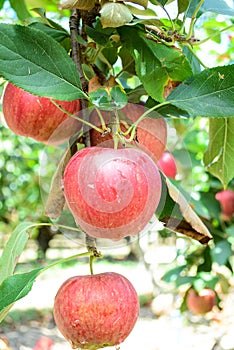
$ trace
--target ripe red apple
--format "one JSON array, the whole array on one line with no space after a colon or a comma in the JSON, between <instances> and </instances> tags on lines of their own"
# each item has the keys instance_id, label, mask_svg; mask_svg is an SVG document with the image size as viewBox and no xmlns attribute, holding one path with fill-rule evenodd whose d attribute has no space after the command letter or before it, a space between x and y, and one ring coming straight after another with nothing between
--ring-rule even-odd
<instances>
[{"instance_id":1,"label":"ripe red apple","mask_svg":"<svg viewBox=\"0 0 234 350\"><path fill-rule=\"evenodd\" d=\"M35 345L32 350L51 350L53 345L53 342L51 338L47 337L42 337L38 339Z\"/></svg>"},{"instance_id":2,"label":"ripe red apple","mask_svg":"<svg viewBox=\"0 0 234 350\"><path fill-rule=\"evenodd\" d=\"M97 349L122 343L132 330L137 320L139 312L139 303L137 294L133 286L128 279L121 275L116 273L111 272L92 275L78 276L70 278L62 284L56 295L54 305L54 317L57 327L63 335L71 344L73 348L90 349Z\"/></svg>"},{"instance_id":3,"label":"ripe red apple","mask_svg":"<svg viewBox=\"0 0 234 350\"><path fill-rule=\"evenodd\" d=\"M9 128L18 135L29 137L46 144L55 145L63 143L79 130L81 123L66 114L53 104L49 98L35 96L17 87L10 83L8 83L4 93L2 106L4 118ZM70 113L75 114L81 109L81 105L80 100L76 100L72 101L55 101L64 109Z\"/></svg>"},{"instance_id":4,"label":"ripe red apple","mask_svg":"<svg viewBox=\"0 0 234 350\"><path fill-rule=\"evenodd\" d=\"M216 304L216 296L215 292L211 289L207 288L202 289L199 293L197 292L192 288L188 292L186 300L187 306L190 311L195 314L204 314L212 310L212 309Z\"/></svg>"},{"instance_id":5,"label":"ripe red apple","mask_svg":"<svg viewBox=\"0 0 234 350\"><path fill-rule=\"evenodd\" d=\"M220 202L221 208L221 216L223 220L227 221L231 220L234 213L234 191L227 189L229 190L224 190L217 193L216 192L215 198Z\"/></svg>"},{"instance_id":6,"label":"ripe red apple","mask_svg":"<svg viewBox=\"0 0 234 350\"><path fill-rule=\"evenodd\" d=\"M172 154L168 152L163 152L163 153L157 164L159 169L168 177L175 179L177 173L177 169L176 165L175 160Z\"/></svg>"},{"instance_id":7,"label":"ripe red apple","mask_svg":"<svg viewBox=\"0 0 234 350\"><path fill-rule=\"evenodd\" d=\"M152 217L158 205L161 194L161 178L157 167L153 160L144 152L133 148L117 149L97 147L88 147L81 150L74 155L66 166L63 179L65 198L77 224L88 234L93 237L106 238L117 240L123 237L137 234L143 230Z\"/></svg>"},{"instance_id":8,"label":"ripe red apple","mask_svg":"<svg viewBox=\"0 0 234 350\"><path fill-rule=\"evenodd\" d=\"M145 117L139 124L136 131L136 137L137 141L131 143L136 146L137 146L143 150L147 153L157 162L161 156L165 148L167 140L167 126L165 120L162 118L154 119L149 117ZM128 103L125 107L119 110L119 118L130 126L137 121L146 110L146 109L143 105ZM90 132L91 144L92 146L107 147L113 147L113 142L111 134L107 134L103 136L93 128ZM105 122L110 128L113 124L113 112L102 112ZM94 111L90 117L90 122L95 125L101 127L100 119L96 111ZM122 132L126 132L126 126L121 122L121 128ZM120 145L121 148L121 142Z\"/></svg>"}]
</instances>

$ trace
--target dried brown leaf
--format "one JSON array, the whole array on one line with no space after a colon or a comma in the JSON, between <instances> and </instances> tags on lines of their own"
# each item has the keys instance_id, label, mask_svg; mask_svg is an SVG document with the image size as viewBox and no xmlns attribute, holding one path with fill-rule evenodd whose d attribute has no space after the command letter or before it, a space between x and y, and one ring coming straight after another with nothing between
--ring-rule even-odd
<instances>
[{"instance_id":1,"label":"dried brown leaf","mask_svg":"<svg viewBox=\"0 0 234 350\"><path fill-rule=\"evenodd\" d=\"M71 151L69 146L65 152L62 157L59 163L56 171L52 179L50 191L46 204L45 209L45 215L51 218L51 219L55 219L59 217L62 213L65 203L65 198L63 193L62 184L62 179L64 170L67 164L71 157Z\"/></svg>"},{"instance_id":2,"label":"dried brown leaf","mask_svg":"<svg viewBox=\"0 0 234 350\"><path fill-rule=\"evenodd\" d=\"M181 220L170 217L171 218L164 218L162 222L165 222L168 229L181 233L198 241L203 244L206 244L213 238L208 229L199 217L194 211L189 204L181 192L173 185L169 179L165 177L166 183L170 197L178 204L182 215L185 220Z\"/></svg>"}]
</instances>

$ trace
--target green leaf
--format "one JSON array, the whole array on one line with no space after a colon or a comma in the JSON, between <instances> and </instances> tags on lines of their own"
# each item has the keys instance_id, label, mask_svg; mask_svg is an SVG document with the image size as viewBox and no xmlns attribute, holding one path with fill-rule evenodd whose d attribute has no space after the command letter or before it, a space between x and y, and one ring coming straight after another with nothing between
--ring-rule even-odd
<instances>
[{"instance_id":1,"label":"green leaf","mask_svg":"<svg viewBox=\"0 0 234 350\"><path fill-rule=\"evenodd\" d=\"M5 0L0 0L0 8L1 10L4 4Z\"/></svg>"},{"instance_id":2,"label":"green leaf","mask_svg":"<svg viewBox=\"0 0 234 350\"><path fill-rule=\"evenodd\" d=\"M200 63L190 50L189 51L188 47L184 46L183 51L183 52L186 56L191 66L192 70L194 74L197 74L201 72L201 67Z\"/></svg>"},{"instance_id":3,"label":"green leaf","mask_svg":"<svg viewBox=\"0 0 234 350\"><path fill-rule=\"evenodd\" d=\"M210 120L209 131L209 144L207 149L204 155L204 163L207 167L209 172L220 180L225 188L226 188L228 184L234 177L234 164L233 160L234 150L234 118L213 118Z\"/></svg>"},{"instance_id":4,"label":"green leaf","mask_svg":"<svg viewBox=\"0 0 234 350\"><path fill-rule=\"evenodd\" d=\"M179 287L186 284L191 284L189 285L193 284L193 280L194 281L196 277L192 276L179 276L177 280L175 282L176 287Z\"/></svg>"},{"instance_id":5,"label":"green leaf","mask_svg":"<svg viewBox=\"0 0 234 350\"><path fill-rule=\"evenodd\" d=\"M164 88L170 79L173 81L183 81L191 76L192 70L186 56L181 52L173 48L149 40L144 37L137 28L123 27L118 30L121 36L121 40L134 58L136 67L136 72L148 94L156 100L160 102L164 101L163 92L164 94Z\"/></svg>"},{"instance_id":6,"label":"green leaf","mask_svg":"<svg viewBox=\"0 0 234 350\"><path fill-rule=\"evenodd\" d=\"M19 20L23 21L28 18L32 16L31 15L27 8L24 0L10 0L10 4L11 6L15 11Z\"/></svg>"},{"instance_id":7,"label":"green leaf","mask_svg":"<svg viewBox=\"0 0 234 350\"><path fill-rule=\"evenodd\" d=\"M206 286L206 284L204 280L200 278L195 278L197 279L194 279L193 283L194 289L198 292L199 292L205 288Z\"/></svg>"},{"instance_id":8,"label":"green leaf","mask_svg":"<svg viewBox=\"0 0 234 350\"><path fill-rule=\"evenodd\" d=\"M199 116L206 117L234 117L234 82L233 78L234 74L234 65L229 65L227 66L222 66L204 70L200 73L195 75L187 81L180 85L168 96L167 101L180 108L187 111L193 117Z\"/></svg>"},{"instance_id":9,"label":"green leaf","mask_svg":"<svg viewBox=\"0 0 234 350\"><path fill-rule=\"evenodd\" d=\"M234 16L234 9L228 6L226 2L223 0L206 0L202 6L202 8L204 11L208 11L213 12L219 14L230 16Z\"/></svg>"},{"instance_id":10,"label":"green leaf","mask_svg":"<svg viewBox=\"0 0 234 350\"><path fill-rule=\"evenodd\" d=\"M232 250L231 245L227 240L224 240L217 242L215 246L211 251L211 254L212 260L220 265L225 265L232 254Z\"/></svg>"},{"instance_id":11,"label":"green leaf","mask_svg":"<svg viewBox=\"0 0 234 350\"><path fill-rule=\"evenodd\" d=\"M6 278L14 272L15 266L20 255L24 249L29 237L28 233L26 232L29 228L33 227L37 226L36 225L30 222L26 222L19 224L12 233L4 248L3 252L0 258L0 283Z\"/></svg>"},{"instance_id":12,"label":"green leaf","mask_svg":"<svg viewBox=\"0 0 234 350\"><path fill-rule=\"evenodd\" d=\"M162 280L168 283L175 282L178 278L178 277L183 270L187 267L186 263L185 265L178 266L169 270L163 275Z\"/></svg>"},{"instance_id":13,"label":"green leaf","mask_svg":"<svg viewBox=\"0 0 234 350\"><path fill-rule=\"evenodd\" d=\"M108 44L109 40L109 33L101 32L91 27L87 26L85 26L85 29L88 36L92 39L98 44L102 46L106 46Z\"/></svg>"},{"instance_id":14,"label":"green leaf","mask_svg":"<svg viewBox=\"0 0 234 350\"><path fill-rule=\"evenodd\" d=\"M108 90L104 88L102 88L97 90L89 94L93 104L102 110L111 111L115 108L116 109L122 109L126 104L128 100L128 98L126 94L123 90L121 90L119 86L115 86Z\"/></svg>"},{"instance_id":15,"label":"green leaf","mask_svg":"<svg viewBox=\"0 0 234 350\"><path fill-rule=\"evenodd\" d=\"M43 269L43 267L42 267L25 273L12 275L8 277L1 283L0 288L0 323L5 315L4 310L4 309L13 304L13 303L27 295L29 293L36 278Z\"/></svg>"},{"instance_id":16,"label":"green leaf","mask_svg":"<svg viewBox=\"0 0 234 350\"><path fill-rule=\"evenodd\" d=\"M192 17L194 13L196 8L200 2L200 0L190 0L189 3L189 5L185 14L187 15L185 16L190 18ZM197 16L198 18L199 14L199 12Z\"/></svg>"},{"instance_id":17,"label":"green leaf","mask_svg":"<svg viewBox=\"0 0 234 350\"><path fill-rule=\"evenodd\" d=\"M14 84L33 94L40 96L44 96L66 101L78 99L84 97L81 87L79 76L77 72L76 67L72 60L64 49L54 40L49 36L42 32L33 28L16 25L0 24L0 75Z\"/></svg>"},{"instance_id":18,"label":"green leaf","mask_svg":"<svg viewBox=\"0 0 234 350\"><path fill-rule=\"evenodd\" d=\"M182 13L187 9L190 2L190 0L177 0L178 14Z\"/></svg>"},{"instance_id":19,"label":"green leaf","mask_svg":"<svg viewBox=\"0 0 234 350\"><path fill-rule=\"evenodd\" d=\"M219 282L219 278L218 277L213 275L212 273L208 272L201 272L197 275L204 281L205 285L206 288L214 289L216 284Z\"/></svg>"}]
</instances>

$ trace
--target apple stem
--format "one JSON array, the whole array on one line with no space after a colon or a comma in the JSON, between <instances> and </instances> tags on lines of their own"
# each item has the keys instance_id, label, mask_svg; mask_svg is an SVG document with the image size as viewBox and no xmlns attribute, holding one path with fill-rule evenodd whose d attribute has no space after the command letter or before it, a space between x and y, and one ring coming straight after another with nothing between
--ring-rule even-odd
<instances>
[{"instance_id":1,"label":"apple stem","mask_svg":"<svg viewBox=\"0 0 234 350\"><path fill-rule=\"evenodd\" d=\"M136 122L131 125L125 133L122 134L125 136L131 134L130 138L126 140L129 142L133 141L133 140L135 136L136 129L140 122L147 117L150 113L163 106L170 104L170 101L165 101L147 110L140 116ZM161 116L159 113L158 118L161 118Z\"/></svg>"},{"instance_id":2,"label":"apple stem","mask_svg":"<svg viewBox=\"0 0 234 350\"><path fill-rule=\"evenodd\" d=\"M118 113L116 109L114 109L114 114L115 120L113 124L112 131L112 135L114 143L114 149L118 149L118 145L120 136L119 134L120 128L120 124L119 117Z\"/></svg>"},{"instance_id":3,"label":"apple stem","mask_svg":"<svg viewBox=\"0 0 234 350\"><path fill-rule=\"evenodd\" d=\"M108 130L107 125L106 127L105 121L101 112L96 106L95 109L99 117L102 127L102 132L104 132Z\"/></svg>"}]
</instances>

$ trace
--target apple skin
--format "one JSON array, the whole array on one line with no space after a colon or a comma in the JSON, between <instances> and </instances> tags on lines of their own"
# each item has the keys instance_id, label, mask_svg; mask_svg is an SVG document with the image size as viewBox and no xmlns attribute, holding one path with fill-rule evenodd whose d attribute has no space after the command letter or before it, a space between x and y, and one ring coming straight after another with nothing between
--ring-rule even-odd
<instances>
[{"instance_id":1,"label":"apple skin","mask_svg":"<svg viewBox=\"0 0 234 350\"><path fill-rule=\"evenodd\" d=\"M161 178L157 167L153 160L144 152L133 148L117 149L97 147L88 147L79 151L71 158L66 167L63 178L64 189L64 193L68 207L72 213L77 224L88 234L93 237L100 238L108 238L113 240L117 240L130 235L135 235L143 230L152 217L158 205L161 195Z\"/></svg>"},{"instance_id":2,"label":"apple skin","mask_svg":"<svg viewBox=\"0 0 234 350\"><path fill-rule=\"evenodd\" d=\"M187 296L186 301L188 309L194 314L206 314L206 313L211 311L212 309L216 304L216 296L215 292L211 289L207 288L202 289L199 293L197 292L192 288L188 292Z\"/></svg>"},{"instance_id":3,"label":"apple skin","mask_svg":"<svg viewBox=\"0 0 234 350\"><path fill-rule=\"evenodd\" d=\"M10 83L8 83L4 92L2 106L4 118L9 128L16 134L22 136L29 137L37 141L50 145L57 145L65 142L80 129L81 123L63 112L51 102L49 98L33 95ZM72 101L55 101L70 113L75 114L79 112L81 108L81 104L80 100L76 100Z\"/></svg>"},{"instance_id":4,"label":"apple skin","mask_svg":"<svg viewBox=\"0 0 234 350\"><path fill-rule=\"evenodd\" d=\"M137 141L133 141L132 145L136 146L145 151L156 162L158 161L164 151L167 140L167 124L163 118L154 119L149 117L147 117L141 121L138 126L136 132ZM136 122L147 109L143 105L128 103L125 107L119 110L119 114L120 120L123 120L127 122L130 127L134 122ZM107 147L113 148L113 142L111 134L104 135L103 137L100 133L93 129L91 129L90 134L91 144L92 146ZM100 120L98 115L95 110L90 117L90 121L92 124L100 127ZM106 112L102 111L103 116L106 124L110 126L111 124L112 112ZM121 129L124 133L127 129L122 124ZM118 145L121 147L121 144Z\"/></svg>"},{"instance_id":5,"label":"apple skin","mask_svg":"<svg viewBox=\"0 0 234 350\"><path fill-rule=\"evenodd\" d=\"M177 173L177 169L176 165L175 160L172 154L166 151L167 152L163 152L163 153L157 164L158 168L168 177L175 179Z\"/></svg>"},{"instance_id":6,"label":"apple skin","mask_svg":"<svg viewBox=\"0 0 234 350\"><path fill-rule=\"evenodd\" d=\"M97 349L122 343L131 332L137 320L139 313L139 302L137 294L133 286L128 279L117 273L109 272L92 275L76 276L65 281L59 289L55 298L54 307L54 317L56 325L62 334L70 343L73 348L90 349Z\"/></svg>"},{"instance_id":7,"label":"apple skin","mask_svg":"<svg viewBox=\"0 0 234 350\"><path fill-rule=\"evenodd\" d=\"M231 220L234 213L234 191L227 189L229 190L224 190L216 193L215 198L220 202L221 208L221 216L224 221L229 221Z\"/></svg>"}]
</instances>

